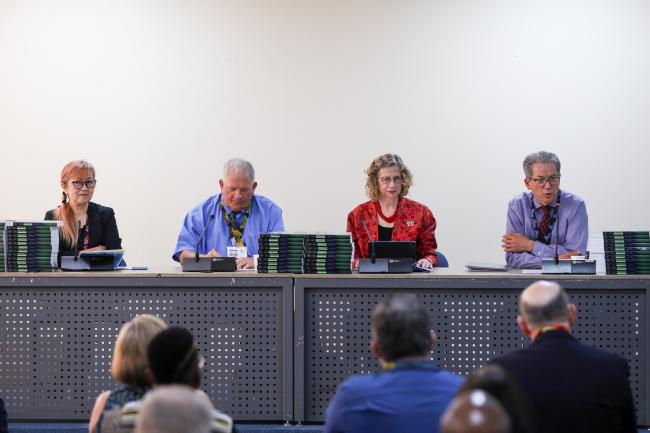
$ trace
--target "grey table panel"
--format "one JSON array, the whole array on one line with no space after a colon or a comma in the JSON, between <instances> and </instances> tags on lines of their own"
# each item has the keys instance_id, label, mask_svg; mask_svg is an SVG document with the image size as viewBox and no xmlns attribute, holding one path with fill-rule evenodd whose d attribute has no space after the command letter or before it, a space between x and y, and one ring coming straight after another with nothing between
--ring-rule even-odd
<instances>
[{"instance_id":1,"label":"grey table panel","mask_svg":"<svg viewBox=\"0 0 650 433\"><path fill-rule=\"evenodd\" d=\"M293 419L292 291L293 280L289 278L171 278L148 277L144 278L56 277L0 278L0 396L4 397L11 420L87 420L96 396L102 391L117 386L109 376L114 342L122 324L137 314L156 314L169 324L185 327L195 335L202 355L206 358L203 382L204 388L216 406L239 420L285 421Z\"/></svg>"},{"instance_id":2,"label":"grey table panel","mask_svg":"<svg viewBox=\"0 0 650 433\"><path fill-rule=\"evenodd\" d=\"M442 367L464 375L481 366L497 355L523 347L529 343L516 327L518 293L533 279L505 276L501 278L449 278L415 279L405 278L335 279L295 278L296 307L294 324L295 348L295 414L297 421L323 422L326 407L337 386L351 374L362 374L378 371L378 365L369 348L370 332L370 315L375 305L387 296L400 292L414 292L428 306L439 341L431 356ZM639 424L648 425L648 392L647 374L649 361L647 341L648 280L601 279L595 277L563 279L562 283L578 309L578 323L573 332L582 342L623 355L630 363L630 380L636 403Z\"/></svg>"}]
</instances>

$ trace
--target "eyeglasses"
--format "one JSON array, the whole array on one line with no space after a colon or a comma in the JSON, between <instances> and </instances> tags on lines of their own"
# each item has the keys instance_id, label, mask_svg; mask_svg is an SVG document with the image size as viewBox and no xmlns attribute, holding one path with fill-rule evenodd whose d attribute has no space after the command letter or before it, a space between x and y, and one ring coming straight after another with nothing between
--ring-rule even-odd
<instances>
[{"instance_id":1,"label":"eyeglasses","mask_svg":"<svg viewBox=\"0 0 650 433\"><path fill-rule=\"evenodd\" d=\"M71 181L71 182L75 189L82 189L84 185L89 189L93 189L96 185L97 181L93 179L94 180L88 180L84 181L80 180L75 180Z\"/></svg>"},{"instance_id":2,"label":"eyeglasses","mask_svg":"<svg viewBox=\"0 0 650 433\"><path fill-rule=\"evenodd\" d=\"M401 184L403 180L401 176L397 176L393 177L385 176L387 177L380 177L379 180L382 184L386 185L390 185L391 181L395 183L396 184Z\"/></svg>"},{"instance_id":3,"label":"eyeglasses","mask_svg":"<svg viewBox=\"0 0 650 433\"><path fill-rule=\"evenodd\" d=\"M550 185L554 186L560 183L560 177L562 177L558 174L559 175L548 176L550 177L531 178L527 178L531 181L537 186L544 186L548 181Z\"/></svg>"}]
</instances>

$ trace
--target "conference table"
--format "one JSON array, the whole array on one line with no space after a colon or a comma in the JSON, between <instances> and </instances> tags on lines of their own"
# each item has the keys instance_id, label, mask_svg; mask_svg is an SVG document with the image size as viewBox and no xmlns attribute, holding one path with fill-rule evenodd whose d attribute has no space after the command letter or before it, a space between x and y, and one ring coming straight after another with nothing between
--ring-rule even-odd
<instances>
[{"instance_id":1,"label":"conference table","mask_svg":"<svg viewBox=\"0 0 650 433\"><path fill-rule=\"evenodd\" d=\"M12 421L86 421L99 392L117 387L109 373L115 339L122 324L137 314L156 314L170 325L186 327L193 333L206 360L202 386L217 407L241 421L322 422L327 405L338 384L351 375L378 371L378 365L370 351L370 315L374 306L388 295L403 292L415 293L428 308L439 340L431 355L440 366L465 376L499 354L530 344L516 327L517 298L522 289L542 276L518 271L499 273L476 273L454 268L437 269L430 273L398 275L372 274L313 275L299 274L266 274L247 271L228 273L182 273L179 267L146 271L21 273L0 273L0 392ZM578 309L578 323L573 332L582 342L623 355L629 362L631 383L640 425L649 425L649 388L650 354L647 346L650 276L576 275L544 276L563 284Z\"/></svg>"}]
</instances>

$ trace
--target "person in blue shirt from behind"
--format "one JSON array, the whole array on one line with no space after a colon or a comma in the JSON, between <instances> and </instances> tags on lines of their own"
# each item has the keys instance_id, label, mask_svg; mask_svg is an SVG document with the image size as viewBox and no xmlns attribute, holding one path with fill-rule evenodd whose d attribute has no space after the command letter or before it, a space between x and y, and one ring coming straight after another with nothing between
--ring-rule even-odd
<instances>
[{"instance_id":1,"label":"person in blue shirt from behind","mask_svg":"<svg viewBox=\"0 0 650 433\"><path fill-rule=\"evenodd\" d=\"M324 433L340 433L344 432L359 433L437 433L441 417L461 385L463 378L441 369L428 357L437 340L428 312L414 294L395 295L377 306L372 315L371 350L378 359L383 371L375 374L352 376L340 385L327 410Z\"/></svg>"},{"instance_id":2,"label":"person in blue shirt from behind","mask_svg":"<svg viewBox=\"0 0 650 433\"><path fill-rule=\"evenodd\" d=\"M182 263L185 258L194 256L198 247L198 254L214 257L218 256L237 255L237 269L246 269L253 268L253 255L258 253L260 233L283 231L282 210L268 198L253 194L257 186L254 168L250 162L235 157L224 164L223 178L219 182L221 193L210 197L188 212L185 218L172 259Z\"/></svg>"}]
</instances>

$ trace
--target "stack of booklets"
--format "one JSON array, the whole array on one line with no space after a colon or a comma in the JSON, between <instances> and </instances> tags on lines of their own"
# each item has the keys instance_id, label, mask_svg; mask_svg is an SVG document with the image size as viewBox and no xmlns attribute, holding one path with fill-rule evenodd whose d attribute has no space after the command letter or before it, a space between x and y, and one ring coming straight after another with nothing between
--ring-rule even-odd
<instances>
[{"instance_id":1,"label":"stack of booklets","mask_svg":"<svg viewBox=\"0 0 650 433\"><path fill-rule=\"evenodd\" d=\"M353 246L350 233L343 234L306 234L304 237L304 252L302 270L304 274L350 274L353 255Z\"/></svg>"},{"instance_id":2,"label":"stack of booklets","mask_svg":"<svg viewBox=\"0 0 650 433\"><path fill-rule=\"evenodd\" d=\"M59 221L4 221L4 228L5 243L3 252L6 272L38 272L51 271L57 267L57 258L59 246Z\"/></svg>"},{"instance_id":3,"label":"stack of booklets","mask_svg":"<svg viewBox=\"0 0 650 433\"><path fill-rule=\"evenodd\" d=\"M258 273L301 273L304 248L303 241L303 235L299 234L285 233L262 233L259 238L259 254L257 266Z\"/></svg>"},{"instance_id":4,"label":"stack of booklets","mask_svg":"<svg viewBox=\"0 0 650 433\"><path fill-rule=\"evenodd\" d=\"M603 238L605 254L605 265L607 274L622 275L650 274L650 232L646 231L621 231L617 232L612 231L608 232L603 232Z\"/></svg>"},{"instance_id":5,"label":"stack of booklets","mask_svg":"<svg viewBox=\"0 0 650 433\"><path fill-rule=\"evenodd\" d=\"M6 240L4 235L5 233L5 223L1 221L0 222L0 272L4 272L6 271L5 264L5 246Z\"/></svg>"}]
</instances>

